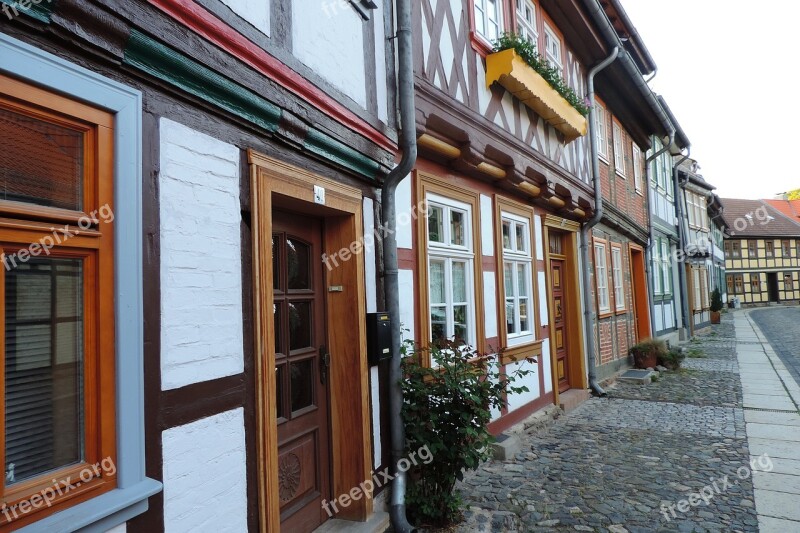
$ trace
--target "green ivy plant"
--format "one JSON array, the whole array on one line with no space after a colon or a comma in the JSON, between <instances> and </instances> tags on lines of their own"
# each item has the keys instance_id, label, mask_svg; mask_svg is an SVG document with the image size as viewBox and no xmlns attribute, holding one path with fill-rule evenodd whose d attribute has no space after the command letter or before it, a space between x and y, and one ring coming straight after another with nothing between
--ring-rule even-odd
<instances>
[{"instance_id":1,"label":"green ivy plant","mask_svg":"<svg viewBox=\"0 0 800 533\"><path fill-rule=\"evenodd\" d=\"M566 82L561 75L560 69L554 67L536 50L535 46L531 41L512 32L504 32L493 44L494 53L510 49L514 50L520 58L538 73L564 98L583 116L588 116L590 108L586 99L579 96Z\"/></svg>"},{"instance_id":2,"label":"green ivy plant","mask_svg":"<svg viewBox=\"0 0 800 533\"><path fill-rule=\"evenodd\" d=\"M486 427L491 420L491 408L502 408L506 394L517 394L528 391L527 387L514 384L533 371L522 365L513 373L503 373L497 356L484 356L472 348L453 341L445 341L423 349L410 342L403 347L403 370L405 378L402 383L404 402L402 414L406 430L406 451L410 453L427 446L433 458L429 464L416 464L409 472L409 485L406 499L410 520L419 526L442 527L460 519L463 506L462 498L454 489L456 482L463 479L465 471L475 469L492 455L490 446L495 440ZM429 354L433 368L420 364Z\"/></svg>"}]
</instances>

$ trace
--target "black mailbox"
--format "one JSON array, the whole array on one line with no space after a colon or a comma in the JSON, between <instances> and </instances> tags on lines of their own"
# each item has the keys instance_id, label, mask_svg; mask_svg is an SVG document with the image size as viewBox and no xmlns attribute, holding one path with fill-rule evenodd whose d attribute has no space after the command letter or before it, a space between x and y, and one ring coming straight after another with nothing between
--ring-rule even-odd
<instances>
[{"instance_id":1,"label":"black mailbox","mask_svg":"<svg viewBox=\"0 0 800 533\"><path fill-rule=\"evenodd\" d=\"M369 364L373 366L379 364L382 360L392 359L391 322L390 315L387 313L369 313L367 316L367 344Z\"/></svg>"}]
</instances>

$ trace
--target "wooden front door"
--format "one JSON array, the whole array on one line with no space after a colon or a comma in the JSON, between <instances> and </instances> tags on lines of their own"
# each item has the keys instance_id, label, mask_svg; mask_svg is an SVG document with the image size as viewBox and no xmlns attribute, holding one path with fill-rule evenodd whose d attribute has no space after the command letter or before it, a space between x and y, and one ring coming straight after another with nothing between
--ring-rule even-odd
<instances>
[{"instance_id":1,"label":"wooden front door","mask_svg":"<svg viewBox=\"0 0 800 533\"><path fill-rule=\"evenodd\" d=\"M550 275L552 294L553 332L552 332L556 355L556 374L558 381L559 392L564 392L570 388L569 376L568 359L567 309L568 301L565 288L565 261L561 259L550 259Z\"/></svg>"},{"instance_id":2,"label":"wooden front door","mask_svg":"<svg viewBox=\"0 0 800 533\"><path fill-rule=\"evenodd\" d=\"M330 465L328 397L328 356L324 347L326 336L325 294L323 290L321 222L317 219L273 211L273 292L274 296L276 397L278 444L278 482L282 531L296 533L312 532L329 517L322 507L322 500L330 500Z\"/></svg>"}]
</instances>

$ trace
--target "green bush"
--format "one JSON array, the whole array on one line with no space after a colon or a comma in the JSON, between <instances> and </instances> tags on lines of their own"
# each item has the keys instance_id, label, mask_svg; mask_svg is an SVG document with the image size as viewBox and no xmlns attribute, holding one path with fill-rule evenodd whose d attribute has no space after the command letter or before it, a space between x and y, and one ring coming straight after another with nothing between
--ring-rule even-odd
<instances>
[{"instance_id":1,"label":"green bush","mask_svg":"<svg viewBox=\"0 0 800 533\"><path fill-rule=\"evenodd\" d=\"M561 75L561 69L551 66L547 60L538 53L532 42L512 32L505 32L494 42L493 51L497 52L512 49L530 66L538 73L583 116L589 115L590 108L585 99L581 98L566 82Z\"/></svg>"},{"instance_id":2,"label":"green bush","mask_svg":"<svg viewBox=\"0 0 800 533\"><path fill-rule=\"evenodd\" d=\"M409 472L409 484L406 500L410 519L418 525L443 526L460 519L463 503L459 494L453 492L456 482L463 479L464 471L474 469L492 456L490 446L495 440L486 427L491 420L491 408L502 408L506 393L515 394L528 391L527 387L513 384L533 371L520 369L510 374L502 374L497 356L483 356L471 348L452 342L446 342L428 349L421 349L409 342L404 348L403 372L406 377L402 384L404 395L403 418L406 429L406 446L408 454L427 446L434 458L430 463L415 465ZM419 363L429 354L434 368L428 368Z\"/></svg>"},{"instance_id":3,"label":"green bush","mask_svg":"<svg viewBox=\"0 0 800 533\"><path fill-rule=\"evenodd\" d=\"M680 369L682 362L686 359L686 355L682 349L674 347L671 347L666 353L659 357L659 365L663 366L671 370L676 370Z\"/></svg>"}]
</instances>

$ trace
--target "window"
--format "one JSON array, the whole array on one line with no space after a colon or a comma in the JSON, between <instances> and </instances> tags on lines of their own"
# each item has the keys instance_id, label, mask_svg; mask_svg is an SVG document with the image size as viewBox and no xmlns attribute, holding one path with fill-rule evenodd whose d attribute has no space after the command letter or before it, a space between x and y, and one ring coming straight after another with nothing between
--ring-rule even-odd
<instances>
[{"instance_id":1,"label":"window","mask_svg":"<svg viewBox=\"0 0 800 533\"><path fill-rule=\"evenodd\" d=\"M748 240L748 257L751 258L757 258L757 241L752 240Z\"/></svg>"},{"instance_id":2,"label":"window","mask_svg":"<svg viewBox=\"0 0 800 533\"><path fill-rule=\"evenodd\" d=\"M800 258L800 239L798 239L794 242L796 242L796 256L799 260Z\"/></svg>"},{"instance_id":3,"label":"window","mask_svg":"<svg viewBox=\"0 0 800 533\"><path fill-rule=\"evenodd\" d=\"M743 276L741 275L734 275L734 294L743 294L744 292L744 287Z\"/></svg>"},{"instance_id":4,"label":"window","mask_svg":"<svg viewBox=\"0 0 800 533\"><path fill-rule=\"evenodd\" d=\"M702 308L702 297L701 274L700 269L693 268L691 269L692 275L692 279L693 297L692 306L694 311L700 311Z\"/></svg>"},{"instance_id":5,"label":"window","mask_svg":"<svg viewBox=\"0 0 800 533\"><path fill-rule=\"evenodd\" d=\"M790 258L791 256L791 242L788 240L783 240L782 243L782 254L784 258Z\"/></svg>"},{"instance_id":6,"label":"window","mask_svg":"<svg viewBox=\"0 0 800 533\"><path fill-rule=\"evenodd\" d=\"M635 188L636 192L642 193L643 189L642 163L641 152L640 148L635 144L632 145L633 153L633 165Z\"/></svg>"},{"instance_id":7,"label":"window","mask_svg":"<svg viewBox=\"0 0 800 533\"><path fill-rule=\"evenodd\" d=\"M751 293L760 293L761 291L760 278L760 274L751 274L750 277Z\"/></svg>"},{"instance_id":8,"label":"window","mask_svg":"<svg viewBox=\"0 0 800 533\"><path fill-rule=\"evenodd\" d=\"M532 297L532 273L531 232L530 219L502 211L501 218L502 244L503 250L503 284L505 296L505 316L507 341L510 347L534 340L534 335Z\"/></svg>"},{"instance_id":9,"label":"window","mask_svg":"<svg viewBox=\"0 0 800 533\"><path fill-rule=\"evenodd\" d=\"M770 258L774 257L774 241L770 240L766 240L768 241L765 241L765 253L766 257Z\"/></svg>"},{"instance_id":10,"label":"window","mask_svg":"<svg viewBox=\"0 0 800 533\"><path fill-rule=\"evenodd\" d=\"M93 465L116 460L115 437L115 398L114 238L114 181L113 152L115 116L83 104L0 76L0 138L4 139L4 149L0 153L0 208L2 229L0 283L5 292L2 300L4 360L0 373L3 384L3 475L2 494L5 503L35 510L20 514L21 519L66 508L80 494L99 495L116 488L116 472L91 470ZM59 492L48 506L33 505L43 489L55 486L53 480L80 479L80 490Z\"/></svg>"},{"instance_id":11,"label":"window","mask_svg":"<svg viewBox=\"0 0 800 533\"><path fill-rule=\"evenodd\" d=\"M728 294L734 294L734 276L729 274L730 275L726 275L726 279L727 291Z\"/></svg>"},{"instance_id":12,"label":"window","mask_svg":"<svg viewBox=\"0 0 800 533\"><path fill-rule=\"evenodd\" d=\"M792 274L790 273L785 273L784 276L784 290L788 291L792 291L794 287L793 288L793 283Z\"/></svg>"},{"instance_id":13,"label":"window","mask_svg":"<svg viewBox=\"0 0 800 533\"><path fill-rule=\"evenodd\" d=\"M606 251L606 243L596 242L594 258L595 264L595 281L597 289L597 297L599 309L601 314L610 312L610 298L608 286L608 273Z\"/></svg>"},{"instance_id":14,"label":"window","mask_svg":"<svg viewBox=\"0 0 800 533\"><path fill-rule=\"evenodd\" d=\"M502 14L500 4L500 0L474 0L476 32L489 41L492 42L500 36L501 32L501 28Z\"/></svg>"},{"instance_id":15,"label":"window","mask_svg":"<svg viewBox=\"0 0 800 533\"><path fill-rule=\"evenodd\" d=\"M708 226L706 212L706 202L705 197L694 192L688 191L687 194L687 202L689 225L697 229L708 229Z\"/></svg>"},{"instance_id":16,"label":"window","mask_svg":"<svg viewBox=\"0 0 800 533\"><path fill-rule=\"evenodd\" d=\"M701 276L701 301L702 309L706 310L710 307L709 302L710 295L709 290L709 285L708 272L706 268L700 268Z\"/></svg>"},{"instance_id":17,"label":"window","mask_svg":"<svg viewBox=\"0 0 800 533\"><path fill-rule=\"evenodd\" d=\"M617 246L611 245L612 257L612 271L614 287L615 309L618 311L625 310L626 306L624 285L623 274L621 249Z\"/></svg>"},{"instance_id":18,"label":"window","mask_svg":"<svg viewBox=\"0 0 800 533\"><path fill-rule=\"evenodd\" d=\"M561 41L556 32L546 23L544 24L545 42L545 57L549 64L560 71L563 71L562 50Z\"/></svg>"},{"instance_id":19,"label":"window","mask_svg":"<svg viewBox=\"0 0 800 533\"><path fill-rule=\"evenodd\" d=\"M595 112L596 119L598 152L601 157L607 160L608 156L608 143L607 136L606 113L605 108L598 102L595 103L596 113Z\"/></svg>"},{"instance_id":20,"label":"window","mask_svg":"<svg viewBox=\"0 0 800 533\"><path fill-rule=\"evenodd\" d=\"M725 255L726 259L735 258L741 258L741 243L738 241L725 241L724 245Z\"/></svg>"},{"instance_id":21,"label":"window","mask_svg":"<svg viewBox=\"0 0 800 533\"><path fill-rule=\"evenodd\" d=\"M668 239L662 238L661 241L661 259L663 282L663 289L665 295L672 295L673 285L671 263L670 244Z\"/></svg>"},{"instance_id":22,"label":"window","mask_svg":"<svg viewBox=\"0 0 800 533\"><path fill-rule=\"evenodd\" d=\"M528 0L515 0L516 6L516 24L517 34L531 42L535 48L538 48L538 36L536 14L536 7L532 1Z\"/></svg>"},{"instance_id":23,"label":"window","mask_svg":"<svg viewBox=\"0 0 800 533\"><path fill-rule=\"evenodd\" d=\"M470 205L429 193L427 199L428 270L431 341L452 339L467 344L475 345L473 281L474 256L472 241L472 209Z\"/></svg>"},{"instance_id":24,"label":"window","mask_svg":"<svg viewBox=\"0 0 800 533\"><path fill-rule=\"evenodd\" d=\"M625 168L622 137L622 132L620 127L615 122L612 127L613 135L614 163L616 169L619 174L624 176L625 172Z\"/></svg>"},{"instance_id":25,"label":"window","mask_svg":"<svg viewBox=\"0 0 800 533\"><path fill-rule=\"evenodd\" d=\"M660 252L660 239L655 239L652 254L652 274L654 285L654 293L657 297L663 294L661 265Z\"/></svg>"}]
</instances>

